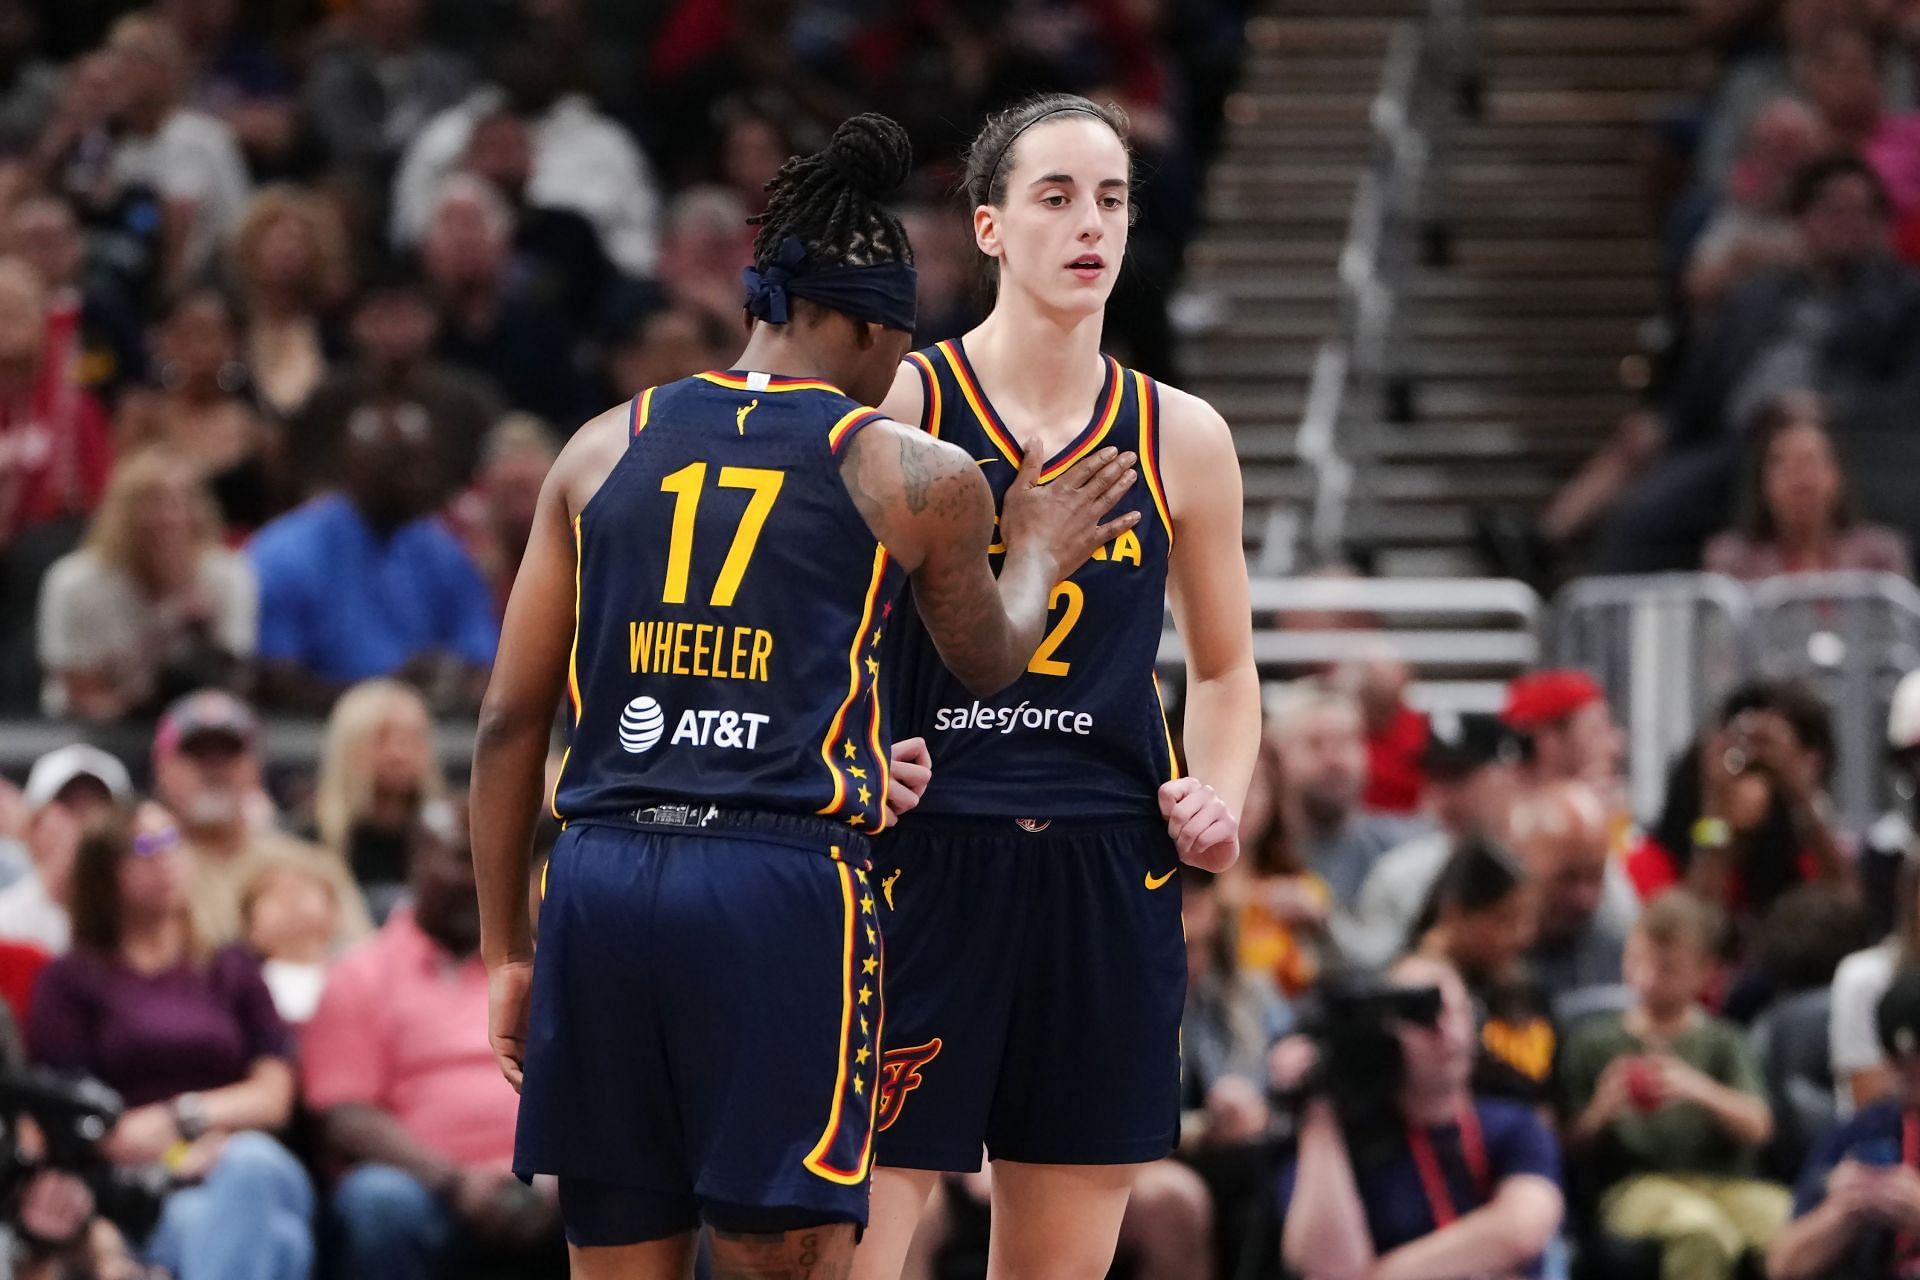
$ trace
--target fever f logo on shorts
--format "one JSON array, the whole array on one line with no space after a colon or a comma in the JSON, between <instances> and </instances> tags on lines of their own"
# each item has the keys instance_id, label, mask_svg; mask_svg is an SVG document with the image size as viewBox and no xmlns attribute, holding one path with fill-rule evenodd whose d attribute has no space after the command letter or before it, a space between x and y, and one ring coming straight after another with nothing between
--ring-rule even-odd
<instances>
[{"instance_id":1,"label":"fever f logo on shorts","mask_svg":"<svg viewBox=\"0 0 1920 1280\"><path fill-rule=\"evenodd\" d=\"M897 1120L904 1105L907 1094L920 1087L923 1081L919 1070L938 1055L942 1047L942 1039L936 1038L923 1045L887 1050L881 1056L880 1091L876 1116L877 1130L886 1130Z\"/></svg>"}]
</instances>

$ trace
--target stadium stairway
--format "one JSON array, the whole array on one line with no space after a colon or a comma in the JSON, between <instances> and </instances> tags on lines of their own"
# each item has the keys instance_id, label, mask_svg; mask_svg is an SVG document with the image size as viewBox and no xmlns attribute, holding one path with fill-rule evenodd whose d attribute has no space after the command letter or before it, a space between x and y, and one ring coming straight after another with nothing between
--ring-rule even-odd
<instances>
[{"instance_id":1,"label":"stadium stairway","mask_svg":"<svg viewBox=\"0 0 1920 1280\"><path fill-rule=\"evenodd\" d=\"M1443 221L1407 280L1395 353L1406 384L1389 422L1350 414L1337 426L1337 450L1358 466L1346 537L1385 575L1438 576L1487 572L1475 529L1479 512L1534 513L1632 404L1627 356L1639 349L1642 325L1658 310L1655 246L1648 232L1638 166L1651 119L1677 93L1686 34L1677 0L1484 0L1477 28L1483 86L1480 115L1451 122L1427 211ZM1250 544L1286 535L1312 484L1294 449L1315 348L1337 326L1337 261L1369 139L1368 113L1393 25L1419 11L1401 0L1283 0L1251 25L1246 79L1232 103L1225 147L1210 176L1207 228L1190 253L1184 376L1233 423L1247 477ZM1289 567L1267 546L1264 568Z\"/></svg>"},{"instance_id":2,"label":"stadium stairway","mask_svg":"<svg viewBox=\"0 0 1920 1280\"><path fill-rule=\"evenodd\" d=\"M1248 23L1249 46L1240 89L1228 100L1228 123L1221 152L1209 169L1205 228L1188 252L1187 282L1175 316L1183 329L1182 374L1191 387L1215 405L1233 426L1246 484L1248 552L1256 571L1288 571L1298 519L1312 491L1312 479L1294 447L1316 349L1335 330L1338 311L1337 268L1361 171L1371 145L1369 112L1394 24L1417 14L1420 0L1282 0Z\"/></svg>"}]
</instances>

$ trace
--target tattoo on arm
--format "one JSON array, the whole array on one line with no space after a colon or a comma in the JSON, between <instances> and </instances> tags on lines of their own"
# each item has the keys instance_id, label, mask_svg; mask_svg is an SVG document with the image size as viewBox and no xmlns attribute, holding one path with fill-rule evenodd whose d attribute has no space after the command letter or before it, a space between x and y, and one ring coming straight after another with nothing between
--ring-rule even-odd
<instances>
[{"instance_id":1,"label":"tattoo on arm","mask_svg":"<svg viewBox=\"0 0 1920 1280\"><path fill-rule=\"evenodd\" d=\"M909 510L916 515L926 510L928 487L933 476L923 450L923 442L902 434L900 446L900 464L906 502Z\"/></svg>"}]
</instances>

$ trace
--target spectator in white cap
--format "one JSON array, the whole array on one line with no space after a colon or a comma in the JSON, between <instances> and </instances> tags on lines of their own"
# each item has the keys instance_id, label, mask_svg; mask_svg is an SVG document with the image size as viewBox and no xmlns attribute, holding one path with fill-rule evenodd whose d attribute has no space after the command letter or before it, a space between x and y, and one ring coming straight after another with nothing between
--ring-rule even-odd
<instances>
[{"instance_id":1,"label":"spectator in white cap","mask_svg":"<svg viewBox=\"0 0 1920 1280\"><path fill-rule=\"evenodd\" d=\"M271 806L262 788L258 720L247 704L228 692L210 689L187 695L171 705L158 723L154 746L154 795L178 823L191 866L190 899L196 932L205 944L217 947L241 940L244 893L263 863L283 856L311 864L329 881L339 905L337 946L356 941L372 930L362 897L341 857L274 829Z\"/></svg>"},{"instance_id":2,"label":"spectator in white cap","mask_svg":"<svg viewBox=\"0 0 1920 1280\"><path fill-rule=\"evenodd\" d=\"M114 756L88 744L73 744L43 755L33 766L22 796L28 813L26 843L33 870L0 893L0 939L31 943L55 955L66 952L70 941L69 901L74 856L81 834L90 821L113 805L127 803L134 793L126 768Z\"/></svg>"}]
</instances>

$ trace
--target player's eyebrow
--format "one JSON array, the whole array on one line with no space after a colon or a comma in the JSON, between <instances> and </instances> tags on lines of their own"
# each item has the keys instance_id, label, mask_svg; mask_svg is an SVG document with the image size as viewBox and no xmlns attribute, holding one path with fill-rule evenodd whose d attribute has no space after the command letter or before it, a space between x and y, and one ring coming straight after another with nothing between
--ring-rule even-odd
<instances>
[{"instance_id":1,"label":"player's eyebrow","mask_svg":"<svg viewBox=\"0 0 1920 1280\"><path fill-rule=\"evenodd\" d=\"M1046 185L1075 185L1075 178L1069 173L1057 171L1040 176L1031 183L1029 189ZM1101 180L1096 186L1097 190L1126 189L1130 185L1127 179L1115 177Z\"/></svg>"}]
</instances>

